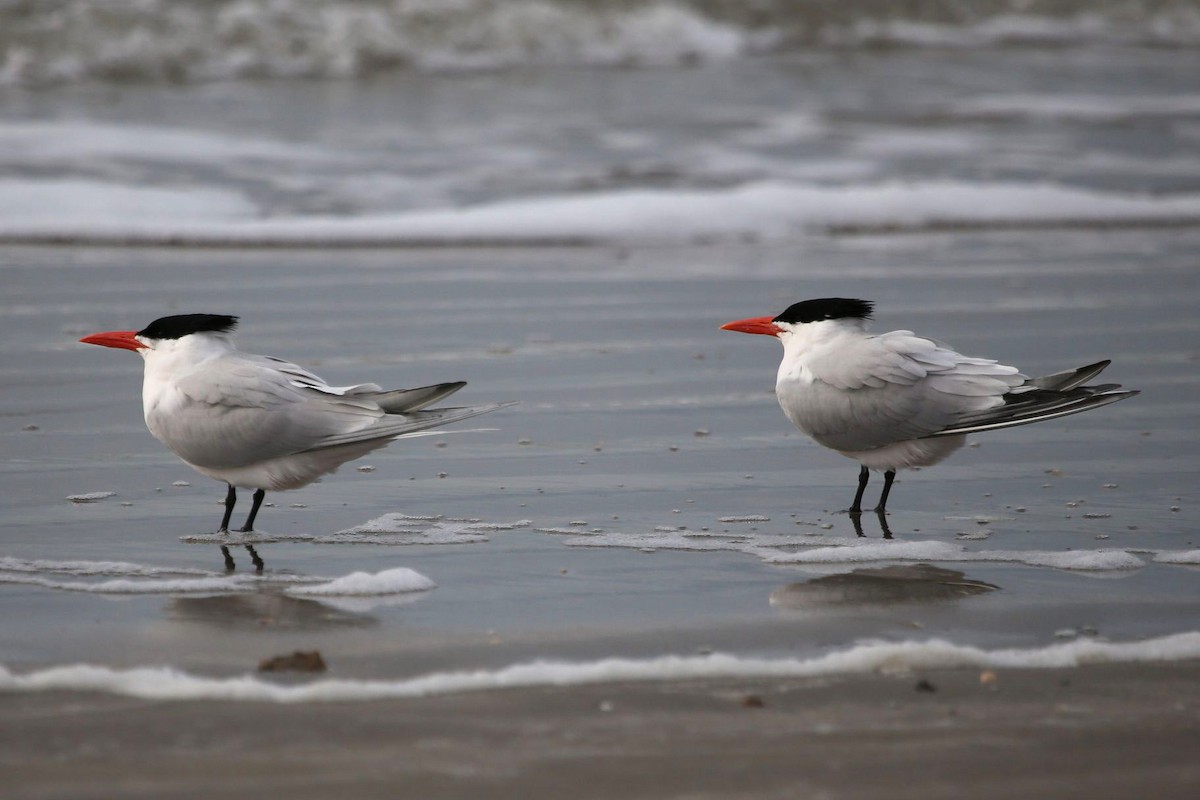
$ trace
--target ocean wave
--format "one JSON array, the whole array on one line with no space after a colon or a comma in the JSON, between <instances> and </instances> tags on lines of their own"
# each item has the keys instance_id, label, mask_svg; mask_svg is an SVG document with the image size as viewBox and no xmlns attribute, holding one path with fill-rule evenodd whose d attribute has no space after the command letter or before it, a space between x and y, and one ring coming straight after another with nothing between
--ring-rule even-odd
<instances>
[{"instance_id":1,"label":"ocean wave","mask_svg":"<svg viewBox=\"0 0 1200 800\"><path fill-rule=\"evenodd\" d=\"M11 210L0 224L0 243L278 247L321 246L522 246L624 243L685 243L752 240L783 240L814 233L865 234L931 230L1072 228L1200 225L1200 193L1160 195L1108 191L1046 183L931 181L844 186L815 185L782 181L757 181L725 189L623 190L495 202L476 206L345 217L299 216L266 220L247 218L245 205L229 193L123 187L118 205L108 208L73 182L60 205L31 181L0 182L0 208ZM22 197L42 197L33 208L22 206ZM113 207L123 216L137 222L117 221ZM104 190L99 184L87 188L99 194Z\"/></svg>"},{"instance_id":2,"label":"ocean wave","mask_svg":"<svg viewBox=\"0 0 1200 800\"><path fill-rule=\"evenodd\" d=\"M265 78L351 79L399 69L458 71L549 65L626 66L675 66L771 51L835 47L965 47L1017 45L1069 46L1097 42L1185 47L1200 42L1200 4L1195 0L959 0L900 4L886 0L761 0L752 4L734 0L505 0L195 0L12 0L0 4L0 83L34 85L83 82L197 82Z\"/></svg>"},{"instance_id":3,"label":"ocean wave","mask_svg":"<svg viewBox=\"0 0 1200 800\"><path fill-rule=\"evenodd\" d=\"M627 3L526 0L498 3L487 0L393 0L145 0L122 2L107 0L0 4L0 83L42 84L88 81L200 82L252 78L353 78L404 68L438 71L487 70L530 65L671 65L738 56L754 49L764 34L720 22L685 4L676 2Z\"/></svg>"},{"instance_id":4,"label":"ocean wave","mask_svg":"<svg viewBox=\"0 0 1200 800\"><path fill-rule=\"evenodd\" d=\"M720 653L697 656L668 655L649 659L607 658L589 662L536 661L489 670L432 673L407 679L381 680L321 679L298 685L282 685L250 675L212 679L167 667L112 668L87 664L51 667L20 674L0 665L0 692L91 691L156 700L211 700L286 703L371 701L520 688L577 686L621 682L764 678L806 678L943 668L1002 668L1065 669L1089 664L1169 662L1200 658L1200 632L1186 632L1147 640L1115 643L1090 638L1032 648L987 650L938 639L901 642L869 642L815 657L758 658Z\"/></svg>"}]
</instances>

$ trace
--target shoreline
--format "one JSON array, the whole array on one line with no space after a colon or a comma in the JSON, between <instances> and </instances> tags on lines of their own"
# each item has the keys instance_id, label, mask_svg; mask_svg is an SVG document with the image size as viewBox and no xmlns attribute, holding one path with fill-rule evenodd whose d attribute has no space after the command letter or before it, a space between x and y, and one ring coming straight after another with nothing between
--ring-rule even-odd
<instances>
[{"instance_id":1,"label":"shoreline","mask_svg":"<svg viewBox=\"0 0 1200 800\"><path fill-rule=\"evenodd\" d=\"M972 798L1051 797L1194 797L1200 789L1200 767L1193 758L1200 741L1200 662L1092 665L1068 669L948 669L810 679L718 679L499 690L365 703L273 704L212 701L150 701L85 692L9 693L0 705L0 738L9 797L256 797L323 798L338 790L364 796L481 793L524 798L817 797Z\"/></svg>"}]
</instances>

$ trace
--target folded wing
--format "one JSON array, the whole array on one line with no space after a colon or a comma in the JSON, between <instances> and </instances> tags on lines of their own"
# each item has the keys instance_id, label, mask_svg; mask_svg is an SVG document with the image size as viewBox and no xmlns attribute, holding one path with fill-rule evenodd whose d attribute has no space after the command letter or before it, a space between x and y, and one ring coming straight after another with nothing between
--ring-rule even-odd
<instances>
[{"instance_id":1,"label":"folded wing","mask_svg":"<svg viewBox=\"0 0 1200 800\"><path fill-rule=\"evenodd\" d=\"M496 410L505 404L430 410L424 408L464 387L463 381L405 390L383 391L373 383L347 387L331 387L315 375L292 364L262 356L238 356L206 361L202 371L176 380L159 407L146 408L146 422L152 433L189 464L210 469L229 469L296 454L359 443L387 441Z\"/></svg>"}]
</instances>

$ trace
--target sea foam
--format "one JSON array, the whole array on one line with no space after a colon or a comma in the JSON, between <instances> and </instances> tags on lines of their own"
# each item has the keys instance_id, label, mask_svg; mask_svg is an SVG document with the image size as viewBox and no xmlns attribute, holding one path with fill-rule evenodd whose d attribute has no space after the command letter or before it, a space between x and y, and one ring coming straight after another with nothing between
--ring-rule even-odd
<instances>
[{"instance_id":1,"label":"sea foam","mask_svg":"<svg viewBox=\"0 0 1200 800\"><path fill-rule=\"evenodd\" d=\"M902 642L867 642L815 657L764 658L718 653L707 655L668 655L646 659L608 658L587 662L534 661L491 670L436 672L421 676L387 680L322 679L299 685L281 685L250 675L213 679L166 667L114 668L88 664L51 667L18 674L0 665L0 692L92 691L157 700L217 700L286 703L364 701L547 686L563 687L605 683L740 678L805 678L943 668L1072 668L1087 664L1168 662L1200 658L1200 632L1194 631L1140 641L1115 643L1086 638L1040 647L988 650L938 639Z\"/></svg>"},{"instance_id":2,"label":"sea foam","mask_svg":"<svg viewBox=\"0 0 1200 800\"><path fill-rule=\"evenodd\" d=\"M385 570L378 573L357 572L323 583L292 587L286 590L289 594L301 596L342 596L346 597L386 595L425 591L435 588L436 584L429 578L411 569L402 567Z\"/></svg>"}]
</instances>

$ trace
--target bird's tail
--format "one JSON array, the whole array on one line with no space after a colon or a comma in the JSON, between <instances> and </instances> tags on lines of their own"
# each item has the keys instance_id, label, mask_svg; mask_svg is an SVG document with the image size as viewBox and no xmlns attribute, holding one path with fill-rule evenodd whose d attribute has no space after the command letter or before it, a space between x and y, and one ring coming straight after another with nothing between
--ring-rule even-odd
<instances>
[{"instance_id":1,"label":"bird's tail","mask_svg":"<svg viewBox=\"0 0 1200 800\"><path fill-rule=\"evenodd\" d=\"M964 416L948 427L924 438L973 433L1023 425L1078 413L1119 401L1140 394L1138 390L1121 390L1120 384L1081 385L1101 373L1112 362L1105 360L1076 369L1030 379L1004 396L1003 405Z\"/></svg>"},{"instance_id":2,"label":"bird's tail","mask_svg":"<svg viewBox=\"0 0 1200 800\"><path fill-rule=\"evenodd\" d=\"M389 414L383 417L375 424L368 428L327 437L321 440L321 449L372 440L390 440L416 434L437 427L454 423L517 404L515 402L507 402L469 407L456 407L416 411L399 414Z\"/></svg>"},{"instance_id":3,"label":"bird's tail","mask_svg":"<svg viewBox=\"0 0 1200 800\"><path fill-rule=\"evenodd\" d=\"M409 389L393 390L370 394L369 398L378 404L383 411L389 414L404 414L417 411L435 403L456 392L467 384L464 380Z\"/></svg>"}]
</instances>

